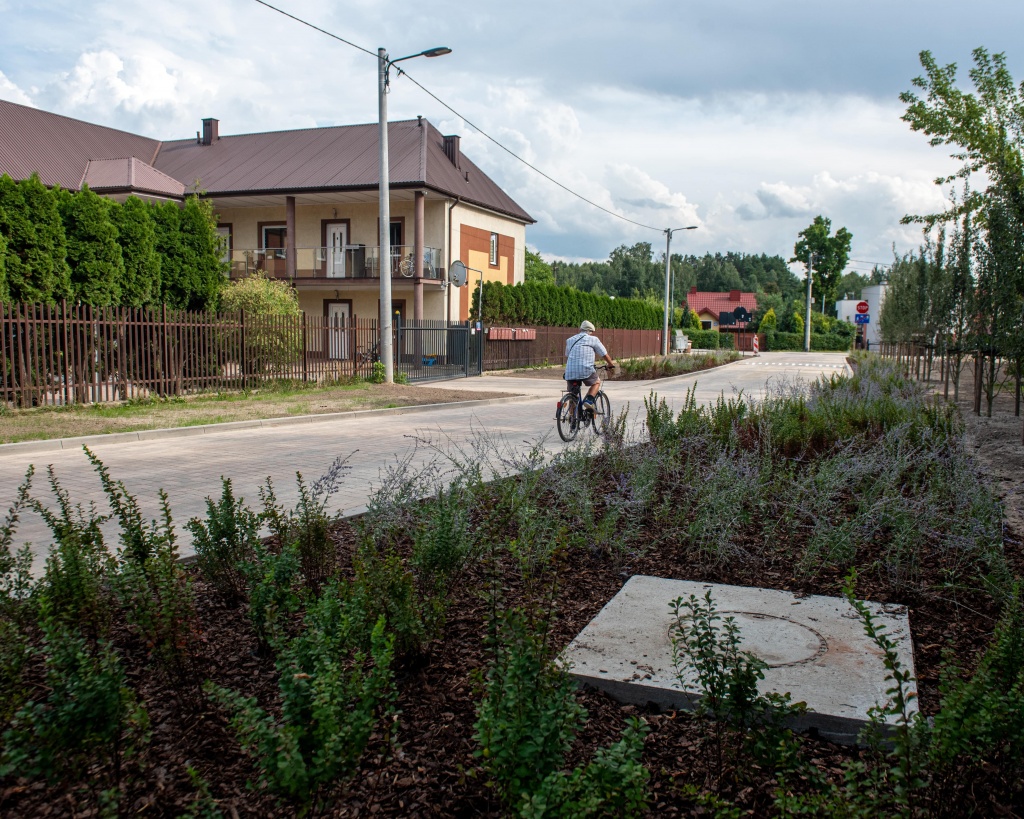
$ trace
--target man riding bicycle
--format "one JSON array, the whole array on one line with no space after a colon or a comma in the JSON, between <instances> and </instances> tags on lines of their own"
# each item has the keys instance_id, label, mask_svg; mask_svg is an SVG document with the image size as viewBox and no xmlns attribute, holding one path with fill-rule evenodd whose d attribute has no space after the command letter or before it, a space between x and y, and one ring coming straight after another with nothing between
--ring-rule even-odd
<instances>
[{"instance_id":1,"label":"man riding bicycle","mask_svg":"<svg viewBox=\"0 0 1024 819\"><path fill-rule=\"evenodd\" d=\"M580 380L589 387L589 391L583 402L584 407L593 410L595 403L595 397L600 389L601 383L594 366L597 355L603 357L611 369L616 368L616 362L609 354L599 338L594 335L595 327L590 321L586 320L580 324L580 332L567 340L565 349L566 361L565 379L569 381Z\"/></svg>"}]
</instances>

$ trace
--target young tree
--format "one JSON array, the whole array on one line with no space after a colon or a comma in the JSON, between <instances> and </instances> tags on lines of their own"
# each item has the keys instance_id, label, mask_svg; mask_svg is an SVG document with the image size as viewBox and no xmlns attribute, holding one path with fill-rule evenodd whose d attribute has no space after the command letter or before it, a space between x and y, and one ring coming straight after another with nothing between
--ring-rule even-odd
<instances>
[{"instance_id":1,"label":"young tree","mask_svg":"<svg viewBox=\"0 0 1024 819\"><path fill-rule=\"evenodd\" d=\"M929 50L919 54L925 74L912 80L912 85L925 93L923 98L911 91L901 93L900 100L908 106L903 118L913 130L925 133L933 146L945 145L954 146L952 157L963 162L962 170L936 182L946 185L960 179L967 180L976 172L984 172L989 184L987 191L968 191L945 213L904 217L904 222L944 222L978 210L983 206L987 194L999 191L1006 199L1005 205L1013 211L1018 222L1024 224L1024 85L1017 87L1007 67L1005 54L990 55L985 48L977 48L972 52L974 67L968 72L976 93L965 93L956 86L957 64L940 67Z\"/></svg>"},{"instance_id":2,"label":"young tree","mask_svg":"<svg viewBox=\"0 0 1024 819\"><path fill-rule=\"evenodd\" d=\"M809 265L809 259L813 254L813 277L814 299L817 303L823 296L826 305L834 305L836 289L847 263L853 235L844 227L831 235L831 220L820 215L815 217L813 223L798 234L798 240L794 247L794 256L789 261Z\"/></svg>"},{"instance_id":3,"label":"young tree","mask_svg":"<svg viewBox=\"0 0 1024 819\"><path fill-rule=\"evenodd\" d=\"M525 255L524 281L529 282L555 284L555 278L551 266L544 261L539 253L534 253L526 248Z\"/></svg>"},{"instance_id":4,"label":"young tree","mask_svg":"<svg viewBox=\"0 0 1024 819\"><path fill-rule=\"evenodd\" d=\"M118 231L118 242L121 248L124 265L123 277L120 283L122 305L136 307L154 304L160 297L160 257L156 250L156 231L152 209L136 196L129 196L122 205L114 204L111 210L111 217Z\"/></svg>"},{"instance_id":5,"label":"young tree","mask_svg":"<svg viewBox=\"0 0 1024 819\"><path fill-rule=\"evenodd\" d=\"M99 197L85 185L79 193L58 190L54 192L62 219L67 243L67 260L71 270L72 295L75 301L92 306L112 306L120 303L121 291L120 286L125 274L121 248L117 240L117 229L110 217L111 204L109 200Z\"/></svg>"}]
</instances>

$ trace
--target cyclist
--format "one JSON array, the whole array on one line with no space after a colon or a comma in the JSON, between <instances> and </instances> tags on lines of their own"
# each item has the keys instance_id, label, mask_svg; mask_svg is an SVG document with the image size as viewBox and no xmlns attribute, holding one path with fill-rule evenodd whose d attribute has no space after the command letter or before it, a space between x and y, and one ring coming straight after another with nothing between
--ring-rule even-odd
<instances>
[{"instance_id":1,"label":"cyclist","mask_svg":"<svg viewBox=\"0 0 1024 819\"><path fill-rule=\"evenodd\" d=\"M596 327L590 321L584 320L580 326L580 332L568 339L565 347L566 369L564 376L567 381L578 380L589 386L589 391L583 402L584 407L594 410L595 397L600 389L601 383L594 366L597 355L603 357L611 369L616 368L616 363L597 336L593 335Z\"/></svg>"}]
</instances>

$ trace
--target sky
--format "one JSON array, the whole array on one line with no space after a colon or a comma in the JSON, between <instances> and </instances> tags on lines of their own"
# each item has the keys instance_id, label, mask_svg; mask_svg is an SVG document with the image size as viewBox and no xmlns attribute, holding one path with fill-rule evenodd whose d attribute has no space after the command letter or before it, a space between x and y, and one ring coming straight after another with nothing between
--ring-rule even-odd
<instances>
[{"instance_id":1,"label":"sky","mask_svg":"<svg viewBox=\"0 0 1024 819\"><path fill-rule=\"evenodd\" d=\"M947 193L933 179L957 170L957 162L903 122L899 96L921 72L918 53L929 49L941 64L957 63L965 86L973 48L1005 53L1018 81L1024 74L1024 3L999 1L871 0L844 3L797 0L690 0L459 2L271 0L278 6L374 53L383 45L394 59L440 45L453 49L448 56L402 63L410 75L459 113L454 115L402 76L393 79L388 105L392 121L423 115L444 132L462 135L462 149L538 221L527 229L527 245L549 259L604 260L615 247L646 241L663 254L666 227L698 226L673 237L673 253L738 252L790 255L798 233L820 214L853 233L850 269L863 270L919 247L920 228L899 224L904 214L940 211ZM190 138L206 116L219 118L221 135L377 121L376 58L328 37L250 0L60 0L36 3L0 0L0 98L159 139ZM555 186L478 134L470 122L567 187L650 230L606 214Z\"/></svg>"}]
</instances>

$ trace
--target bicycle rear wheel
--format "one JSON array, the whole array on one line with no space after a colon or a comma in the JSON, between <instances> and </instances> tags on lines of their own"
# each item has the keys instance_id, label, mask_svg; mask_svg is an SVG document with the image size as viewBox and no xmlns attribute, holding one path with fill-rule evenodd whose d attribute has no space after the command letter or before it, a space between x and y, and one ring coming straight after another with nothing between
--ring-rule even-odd
<instances>
[{"instance_id":1,"label":"bicycle rear wheel","mask_svg":"<svg viewBox=\"0 0 1024 819\"><path fill-rule=\"evenodd\" d=\"M579 415L577 409L579 398L571 393L567 393L562 396L561 406L556 419L557 430L561 439L566 442L570 442L576 438L579 430Z\"/></svg>"},{"instance_id":2,"label":"bicycle rear wheel","mask_svg":"<svg viewBox=\"0 0 1024 819\"><path fill-rule=\"evenodd\" d=\"M595 409L593 419L593 429L596 435L605 435L611 428L612 423L610 402L607 396L603 391L599 391L595 399Z\"/></svg>"}]
</instances>

